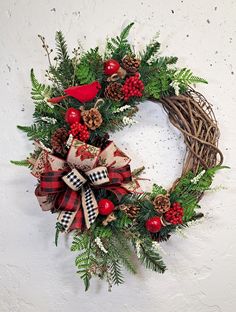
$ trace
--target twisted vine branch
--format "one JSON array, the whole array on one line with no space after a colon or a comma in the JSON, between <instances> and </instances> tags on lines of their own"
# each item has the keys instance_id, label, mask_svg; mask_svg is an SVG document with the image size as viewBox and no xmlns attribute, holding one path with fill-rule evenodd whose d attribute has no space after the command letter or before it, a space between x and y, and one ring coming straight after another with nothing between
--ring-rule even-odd
<instances>
[{"instance_id":1,"label":"twisted vine branch","mask_svg":"<svg viewBox=\"0 0 236 312\"><path fill-rule=\"evenodd\" d=\"M159 100L167 113L170 121L174 126L182 132L187 149L182 171L182 175L185 175L190 170L196 173L200 167L207 169L223 163L223 155L218 146L218 142L220 133L214 113L211 104L207 101L203 95L189 87L188 92L184 95L165 97Z\"/></svg>"}]
</instances>

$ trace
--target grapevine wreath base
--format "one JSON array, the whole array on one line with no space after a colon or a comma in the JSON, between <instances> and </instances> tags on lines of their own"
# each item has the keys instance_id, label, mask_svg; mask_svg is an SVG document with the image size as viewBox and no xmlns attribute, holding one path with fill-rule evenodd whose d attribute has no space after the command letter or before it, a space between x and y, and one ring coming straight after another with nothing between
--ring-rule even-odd
<instances>
[{"instance_id":1,"label":"grapevine wreath base","mask_svg":"<svg viewBox=\"0 0 236 312\"><path fill-rule=\"evenodd\" d=\"M25 161L11 161L15 164L29 166L38 181L35 193L42 210L57 214L55 242L57 246L60 233L74 233L71 250L77 253L75 263L79 274L88 290L92 276L96 276L107 281L110 289L113 284L120 284L124 281L122 266L135 274L136 269L131 256L135 252L139 260L148 268L161 273L165 271L166 267L159 254L159 242L169 239L172 233L187 226L204 215L197 211L200 207L198 203L205 191L209 189L216 171L222 168L223 156L218 147L219 131L212 107L202 95L189 86L198 83L207 83L204 79L194 76L190 70L185 68L179 69L175 66L177 57L163 57L159 55L160 43L154 39L140 54L135 53L127 39L132 23L123 30L120 35L107 41L105 53L101 55L98 47L83 53L79 46L73 52L73 57L69 56L65 40L61 32L56 32L56 55L52 62L53 50L49 48L44 37L39 36L49 61L49 68L46 72L46 77L51 81L50 86L39 83L31 69L32 97L35 104L34 121L33 126L18 126L34 143L35 149ZM149 192L142 192L139 182L144 167L131 171L130 166L131 159L109 139L109 133L117 131L134 123L134 116L138 109L138 104L146 100L151 100L162 104L172 124L182 132L186 146L186 154L181 177L167 190L155 183Z\"/></svg>"}]
</instances>

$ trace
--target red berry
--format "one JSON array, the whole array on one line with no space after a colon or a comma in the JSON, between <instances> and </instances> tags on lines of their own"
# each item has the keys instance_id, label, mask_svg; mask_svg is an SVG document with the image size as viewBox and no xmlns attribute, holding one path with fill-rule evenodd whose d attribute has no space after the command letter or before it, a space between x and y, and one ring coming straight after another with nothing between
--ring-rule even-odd
<instances>
[{"instance_id":1,"label":"red berry","mask_svg":"<svg viewBox=\"0 0 236 312\"><path fill-rule=\"evenodd\" d=\"M86 125L83 125L78 122L77 122L72 125L71 126L71 131L70 129L69 134L72 134L74 138L79 138L79 140L85 142L89 139L90 135L90 134L88 130Z\"/></svg>"},{"instance_id":2,"label":"red berry","mask_svg":"<svg viewBox=\"0 0 236 312\"><path fill-rule=\"evenodd\" d=\"M111 75L116 74L120 67L120 65L116 60L112 59L109 60L104 63L104 71L105 75Z\"/></svg>"},{"instance_id":3,"label":"red berry","mask_svg":"<svg viewBox=\"0 0 236 312\"><path fill-rule=\"evenodd\" d=\"M162 225L160 217L154 216L156 217L152 217L147 220L145 226L146 224L146 228L149 232L153 233L155 233L159 232L162 227Z\"/></svg>"},{"instance_id":4,"label":"red berry","mask_svg":"<svg viewBox=\"0 0 236 312\"><path fill-rule=\"evenodd\" d=\"M140 79L140 74L135 74L135 76L130 77L126 79L124 84L122 90L124 94L124 100L127 101L128 101L130 97L135 97L133 96L140 97L142 96L142 92L144 89L144 85L142 81Z\"/></svg>"},{"instance_id":5,"label":"red berry","mask_svg":"<svg viewBox=\"0 0 236 312\"><path fill-rule=\"evenodd\" d=\"M115 207L112 201L109 200L104 198L104 199L99 200L98 205L99 214L104 215L108 215L113 211Z\"/></svg>"},{"instance_id":6,"label":"red berry","mask_svg":"<svg viewBox=\"0 0 236 312\"><path fill-rule=\"evenodd\" d=\"M177 225L178 224L182 224L183 222L184 211L180 204L181 203L176 202L174 203L173 203L171 207L164 215L165 220L170 223Z\"/></svg>"},{"instance_id":7,"label":"red berry","mask_svg":"<svg viewBox=\"0 0 236 312\"><path fill-rule=\"evenodd\" d=\"M80 110L78 110L74 108L70 107L72 108L68 108L65 115L65 121L71 125L72 124L77 123L75 122L80 122L81 117L81 113Z\"/></svg>"}]
</instances>

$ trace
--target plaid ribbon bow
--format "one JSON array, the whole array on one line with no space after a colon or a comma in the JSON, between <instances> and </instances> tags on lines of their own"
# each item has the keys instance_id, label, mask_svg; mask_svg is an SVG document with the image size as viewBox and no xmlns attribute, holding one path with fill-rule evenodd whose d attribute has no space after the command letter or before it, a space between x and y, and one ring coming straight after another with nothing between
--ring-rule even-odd
<instances>
[{"instance_id":1,"label":"plaid ribbon bow","mask_svg":"<svg viewBox=\"0 0 236 312\"><path fill-rule=\"evenodd\" d=\"M70 172L62 171L49 171L42 174L40 179L40 183L36 190L36 195L40 200L40 204L43 210L48 210L48 208L53 206L54 209L63 211L60 217L60 222L66 230L70 226L70 222L82 204L86 226L88 229L95 220L98 214L98 207L96 199L93 192L92 187L100 187L102 185L113 192L118 196L128 192L128 191L120 187L121 184L131 182L131 175L130 166L128 165L121 168L109 168L100 166L86 172L85 171L83 176L78 170L74 168Z\"/></svg>"},{"instance_id":2,"label":"plaid ribbon bow","mask_svg":"<svg viewBox=\"0 0 236 312\"><path fill-rule=\"evenodd\" d=\"M51 154L50 151L43 149L37 160L34 163L32 174L41 181L34 192L43 211L59 212L58 222L61 223L66 231L77 228L81 228L83 216L88 229L95 220L98 214L98 207L96 199L94 195L93 189L98 188L103 188L112 192L120 199L123 195L133 192L138 192L139 186L137 180L131 178L131 173L129 164L130 158L125 154L112 142L102 151L98 148L75 139L72 143L66 160L61 159Z\"/></svg>"}]
</instances>

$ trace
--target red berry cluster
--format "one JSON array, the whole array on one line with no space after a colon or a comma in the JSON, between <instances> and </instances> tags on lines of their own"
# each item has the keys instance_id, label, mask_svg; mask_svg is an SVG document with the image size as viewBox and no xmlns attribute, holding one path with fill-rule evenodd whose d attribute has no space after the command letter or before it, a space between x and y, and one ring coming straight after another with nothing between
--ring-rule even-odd
<instances>
[{"instance_id":1,"label":"red berry cluster","mask_svg":"<svg viewBox=\"0 0 236 312\"><path fill-rule=\"evenodd\" d=\"M141 97L144 89L144 85L142 81L141 79L140 81L140 75L141 74L137 73L135 75L130 77L126 79L124 84L122 88L122 90L124 94L124 100L127 101L128 101L130 97Z\"/></svg>"},{"instance_id":2,"label":"red berry cluster","mask_svg":"<svg viewBox=\"0 0 236 312\"><path fill-rule=\"evenodd\" d=\"M183 220L183 216L184 214L183 209L180 204L181 203L176 202L174 203L173 203L171 207L164 215L164 217L166 221L176 225L177 224L182 224Z\"/></svg>"},{"instance_id":3,"label":"red berry cluster","mask_svg":"<svg viewBox=\"0 0 236 312\"><path fill-rule=\"evenodd\" d=\"M74 138L78 138L80 141L87 142L90 136L90 134L86 125L84 125L78 122L74 122L70 127L71 131L70 129L69 134L72 134Z\"/></svg>"}]
</instances>

